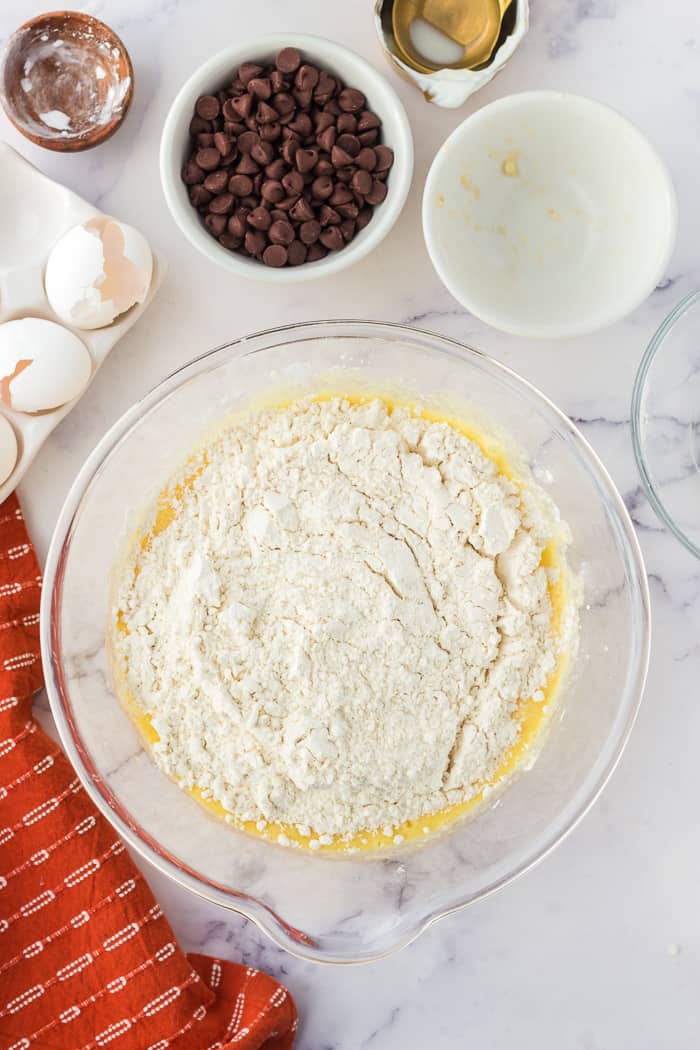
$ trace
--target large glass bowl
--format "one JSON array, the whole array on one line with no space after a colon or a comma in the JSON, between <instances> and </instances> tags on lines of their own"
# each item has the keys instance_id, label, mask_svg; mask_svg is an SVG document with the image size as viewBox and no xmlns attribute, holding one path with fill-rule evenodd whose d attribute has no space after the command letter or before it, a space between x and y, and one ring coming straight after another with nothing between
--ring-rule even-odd
<instances>
[{"instance_id":1,"label":"large glass bowl","mask_svg":"<svg viewBox=\"0 0 700 1050\"><path fill-rule=\"evenodd\" d=\"M644 567L630 520L608 474L574 426L544 396L512 372L483 355L447 339L396 325L356 322L321 322L267 331L214 350L174 373L124 415L97 447L78 476L61 513L47 561L42 613L42 646L51 705L65 747L92 799L129 844L179 883L211 901L248 916L281 945L300 956L330 963L374 959L405 945L437 919L501 887L546 855L573 827L596 798L617 763L633 723L646 677L649 641L649 605ZM513 436L512 457L523 459L558 505L573 534L569 561L584 581L580 652L538 760L467 820L413 848L402 847L370 857L323 857L280 847L237 832L211 816L155 767L113 693L104 650L111 568L141 509L160 491L172 470L225 415L259 399L312 391L331 386L398 394L430 407L469 418L487 431Z\"/></svg>"},{"instance_id":2,"label":"large glass bowl","mask_svg":"<svg viewBox=\"0 0 700 1050\"><path fill-rule=\"evenodd\" d=\"M691 553L700 559L700 289L686 296L663 321L646 350L636 378L632 401L632 432L635 455L648 498L659 517Z\"/></svg>"}]
</instances>

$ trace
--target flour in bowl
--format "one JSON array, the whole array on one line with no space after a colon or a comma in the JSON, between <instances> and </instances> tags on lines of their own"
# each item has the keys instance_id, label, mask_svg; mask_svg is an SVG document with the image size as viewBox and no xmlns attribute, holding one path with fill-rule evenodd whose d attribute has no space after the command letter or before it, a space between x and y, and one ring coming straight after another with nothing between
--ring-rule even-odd
<instances>
[{"instance_id":1,"label":"flour in bowl","mask_svg":"<svg viewBox=\"0 0 700 1050\"><path fill-rule=\"evenodd\" d=\"M167 528L152 528L158 509L150 511L148 539L132 547L115 593L115 659L124 686L159 736L152 749L156 763L181 784L221 803L237 821L273 822L297 829L314 844L402 825L470 798L492 782L520 735L519 704L528 699L542 700L559 661L563 627L555 631L550 583L558 570L544 568L541 556L557 525L533 489L514 485L476 443L446 422L433 422L377 399L360 405L337 398L254 412L227 427L207 446L198 469L185 468L171 486ZM574 628L572 614L567 622L568 645Z\"/></svg>"}]
</instances>

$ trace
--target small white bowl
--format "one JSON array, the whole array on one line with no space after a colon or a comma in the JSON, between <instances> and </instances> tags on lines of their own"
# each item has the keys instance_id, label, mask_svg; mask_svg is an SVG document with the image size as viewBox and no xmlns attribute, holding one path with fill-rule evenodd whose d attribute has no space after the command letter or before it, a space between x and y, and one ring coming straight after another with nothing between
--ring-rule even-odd
<instances>
[{"instance_id":1,"label":"small white bowl","mask_svg":"<svg viewBox=\"0 0 700 1050\"><path fill-rule=\"evenodd\" d=\"M473 314L499 330L533 338L560 338L584 334L611 324L634 310L651 292L665 271L675 240L677 221L676 197L668 170L648 141L635 126L611 108L585 97L549 91L533 91L505 97L482 108L461 124L441 147L430 169L423 196L423 229L434 268L450 292Z\"/></svg>"},{"instance_id":2,"label":"small white bowl","mask_svg":"<svg viewBox=\"0 0 700 1050\"><path fill-rule=\"evenodd\" d=\"M294 283L335 273L357 262L379 244L393 226L404 204L410 187L413 169L413 144L409 123L404 108L392 87L369 63L349 49L321 37L298 34L272 34L224 49L200 66L185 83L172 103L163 128L160 151L161 180L166 201L177 224L191 243L214 263L241 276L278 283ZM351 87L359 89L366 95L369 107L382 120L382 142L394 150L395 159L387 183L388 192L384 202L375 209L371 222L340 251L330 253L323 259L295 267L273 268L225 249L209 233L191 203L180 175L190 147L189 126L196 100L200 95L214 92L231 81L234 69L244 61L271 62L280 49L294 46L306 60L330 71Z\"/></svg>"}]
</instances>

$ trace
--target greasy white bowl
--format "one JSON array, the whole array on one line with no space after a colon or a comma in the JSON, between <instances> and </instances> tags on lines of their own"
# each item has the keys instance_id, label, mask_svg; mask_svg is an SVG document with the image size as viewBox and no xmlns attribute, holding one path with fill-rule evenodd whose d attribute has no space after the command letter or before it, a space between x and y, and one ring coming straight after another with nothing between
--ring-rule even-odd
<instances>
[{"instance_id":1,"label":"greasy white bowl","mask_svg":"<svg viewBox=\"0 0 700 1050\"><path fill-rule=\"evenodd\" d=\"M615 322L635 309L651 292L665 271L675 240L677 213L675 193L666 167L645 137L625 118L605 105L584 97L550 91L534 91L504 97L474 113L452 133L437 154L428 175L423 198L423 224L426 243L435 269L450 292L472 313L499 330L533 338L560 338L584 334Z\"/></svg>"},{"instance_id":2,"label":"greasy white bowl","mask_svg":"<svg viewBox=\"0 0 700 1050\"><path fill-rule=\"evenodd\" d=\"M191 244L214 263L240 276L278 283L295 283L335 273L359 261L382 241L394 224L406 200L413 174L413 142L406 112L393 88L370 64L354 52L332 41L317 36L298 34L271 34L226 48L201 65L184 84L172 104L163 127L160 150L161 181L165 197L174 219ZM366 95L369 107L382 120L382 141L394 150L395 160L387 181L387 197L375 210L371 221L342 251L329 253L324 259L294 267L273 268L223 248L204 226L197 211L191 205L180 175L189 150L189 126L197 97L213 92L231 81L233 70L244 61L271 61L280 49L292 46L298 48L306 60L334 73L349 86L358 88Z\"/></svg>"}]
</instances>

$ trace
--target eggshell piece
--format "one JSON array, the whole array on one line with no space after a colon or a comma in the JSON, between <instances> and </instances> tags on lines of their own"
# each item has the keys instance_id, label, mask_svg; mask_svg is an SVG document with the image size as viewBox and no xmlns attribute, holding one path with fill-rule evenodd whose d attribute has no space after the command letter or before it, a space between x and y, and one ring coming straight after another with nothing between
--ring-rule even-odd
<instances>
[{"instance_id":1,"label":"eggshell piece","mask_svg":"<svg viewBox=\"0 0 700 1050\"><path fill-rule=\"evenodd\" d=\"M34 318L24 318L0 324L0 399L8 407L20 412L35 413L55 409L77 397L85 387L91 375L92 363L88 350L77 336L60 325L50 321Z\"/></svg>"},{"instance_id":2,"label":"eggshell piece","mask_svg":"<svg viewBox=\"0 0 700 1050\"><path fill-rule=\"evenodd\" d=\"M15 467L18 456L18 445L16 435L12 426L5 416L0 414L0 484L3 484L11 475Z\"/></svg>"},{"instance_id":3,"label":"eggshell piece","mask_svg":"<svg viewBox=\"0 0 700 1050\"><path fill-rule=\"evenodd\" d=\"M55 313L65 324L86 330L101 328L110 325L123 313L145 300L152 281L153 261L150 246L139 231L108 216L97 216L66 232L54 246L48 258L45 275L45 287L48 300Z\"/></svg>"}]
</instances>

